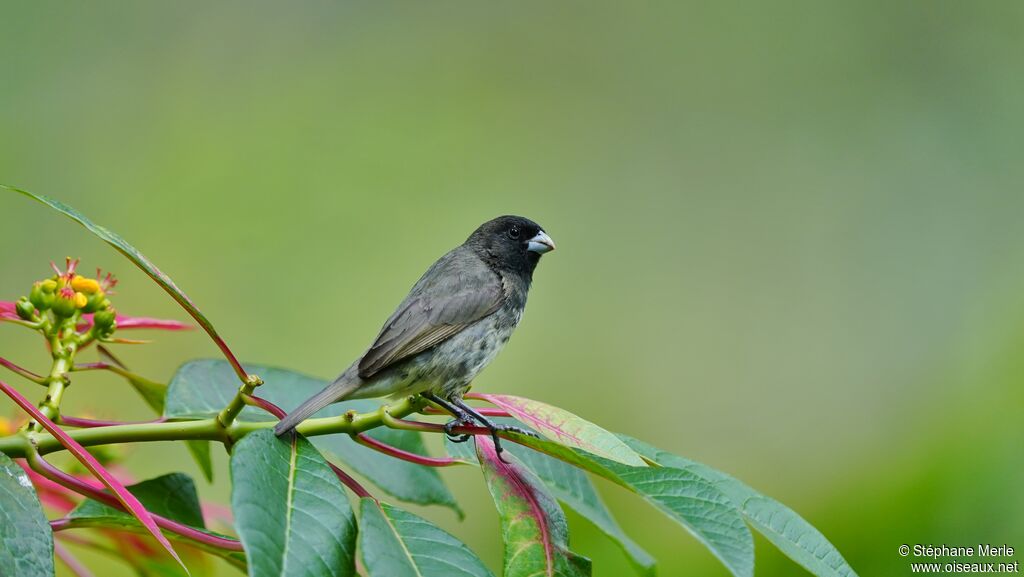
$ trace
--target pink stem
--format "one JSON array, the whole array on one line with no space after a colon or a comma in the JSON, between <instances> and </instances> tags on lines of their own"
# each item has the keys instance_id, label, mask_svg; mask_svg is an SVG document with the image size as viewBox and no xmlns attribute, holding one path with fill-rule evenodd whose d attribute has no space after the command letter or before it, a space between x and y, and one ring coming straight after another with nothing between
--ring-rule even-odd
<instances>
[{"instance_id":1,"label":"pink stem","mask_svg":"<svg viewBox=\"0 0 1024 577\"><path fill-rule=\"evenodd\" d=\"M243 395L243 401L247 404L261 409L280 419L284 418L287 414L282 409L273 403L262 398L251 395Z\"/></svg>"},{"instance_id":2,"label":"pink stem","mask_svg":"<svg viewBox=\"0 0 1024 577\"><path fill-rule=\"evenodd\" d=\"M344 484L358 496L361 498L366 497L376 500L366 489L353 478L344 471L332 463L327 461L328 464L339 479Z\"/></svg>"},{"instance_id":3,"label":"pink stem","mask_svg":"<svg viewBox=\"0 0 1024 577\"><path fill-rule=\"evenodd\" d=\"M205 323L199 322L200 325L217 345L226 359L235 371L237 375L243 383L248 383L249 376L226 343L215 331L208 321ZM198 321L200 321L199 317L190 310L188 312Z\"/></svg>"},{"instance_id":4,"label":"pink stem","mask_svg":"<svg viewBox=\"0 0 1024 577\"><path fill-rule=\"evenodd\" d=\"M359 497L367 497L375 499L361 484L341 469L328 461L331 468L340 481L344 484ZM286 415L285 411L273 403L265 399L252 395L243 394L242 398L245 403L262 409L267 412L280 419Z\"/></svg>"},{"instance_id":5,"label":"pink stem","mask_svg":"<svg viewBox=\"0 0 1024 577\"><path fill-rule=\"evenodd\" d=\"M359 443L370 448L393 457L420 465L435 467L443 467L462 464L462 462L451 457L441 458L437 458L425 456L410 452L393 446L380 441L363 433L359 433L353 437Z\"/></svg>"},{"instance_id":6,"label":"pink stem","mask_svg":"<svg viewBox=\"0 0 1024 577\"><path fill-rule=\"evenodd\" d=\"M168 420L163 417L157 419L146 421L123 422L119 421L98 420L74 417L68 417L63 415L59 417L60 424L80 428L90 428L123 425L148 424L152 424L165 422Z\"/></svg>"},{"instance_id":7,"label":"pink stem","mask_svg":"<svg viewBox=\"0 0 1024 577\"><path fill-rule=\"evenodd\" d=\"M6 367L13 372L19 375L39 384L43 384L44 377L29 370L21 367L1 357L0 358L0 366Z\"/></svg>"},{"instance_id":8,"label":"pink stem","mask_svg":"<svg viewBox=\"0 0 1024 577\"><path fill-rule=\"evenodd\" d=\"M41 458L34 460L38 467L36 471L46 478L71 490L122 511L126 511L125 507L113 496L58 469ZM239 541L206 533L173 520L151 513L151 516L158 526L168 531L211 546L236 551L244 551ZM54 531L70 528L71 520L65 518L51 522Z\"/></svg>"},{"instance_id":9,"label":"pink stem","mask_svg":"<svg viewBox=\"0 0 1024 577\"><path fill-rule=\"evenodd\" d=\"M105 362L95 362L93 363L86 363L78 364L74 365L73 369L74 371L97 370L106 370L110 369L114 366Z\"/></svg>"},{"instance_id":10,"label":"pink stem","mask_svg":"<svg viewBox=\"0 0 1024 577\"><path fill-rule=\"evenodd\" d=\"M85 567L65 546L60 543L55 541L54 548L55 555L67 566L72 573L78 577L94 577L94 574Z\"/></svg>"},{"instance_id":11,"label":"pink stem","mask_svg":"<svg viewBox=\"0 0 1024 577\"><path fill-rule=\"evenodd\" d=\"M484 416L497 417L510 417L511 415L507 412L503 410L495 408L476 408L477 412ZM438 408L430 406L423 408L423 413L433 415L448 415L448 412Z\"/></svg>"}]
</instances>

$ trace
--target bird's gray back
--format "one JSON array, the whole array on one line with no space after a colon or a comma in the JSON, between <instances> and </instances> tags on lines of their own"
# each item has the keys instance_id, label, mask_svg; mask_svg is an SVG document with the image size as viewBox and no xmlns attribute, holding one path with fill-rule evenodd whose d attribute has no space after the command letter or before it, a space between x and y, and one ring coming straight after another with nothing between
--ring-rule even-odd
<instances>
[{"instance_id":1,"label":"bird's gray back","mask_svg":"<svg viewBox=\"0 0 1024 577\"><path fill-rule=\"evenodd\" d=\"M375 341L358 362L358 373L361 378L367 379L394 364L438 345L501 307L504 301L505 293L501 277L469 248L464 245L451 251L436 261L423 275L384 325Z\"/></svg>"}]
</instances>

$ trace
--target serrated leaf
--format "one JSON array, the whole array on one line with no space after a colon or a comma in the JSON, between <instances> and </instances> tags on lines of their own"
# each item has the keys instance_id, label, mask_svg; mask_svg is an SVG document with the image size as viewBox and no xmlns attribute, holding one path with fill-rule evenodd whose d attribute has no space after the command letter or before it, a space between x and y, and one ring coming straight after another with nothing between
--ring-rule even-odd
<instances>
[{"instance_id":1,"label":"serrated leaf","mask_svg":"<svg viewBox=\"0 0 1024 577\"><path fill-rule=\"evenodd\" d=\"M362 498L360 505L360 551L369 577L494 577L480 560L467 546L451 535L423 518L384 503L379 504L368 498Z\"/></svg>"},{"instance_id":2,"label":"serrated leaf","mask_svg":"<svg viewBox=\"0 0 1024 577\"><path fill-rule=\"evenodd\" d=\"M656 561L643 549L625 534L601 499L589 477L581 470L564 462L526 447L512 443L504 443L503 448L512 454L539 477L558 500L588 520L620 546L638 574L651 577L655 574ZM455 443L446 437L445 443L450 456L477 466L478 462L472 442ZM496 418L495 422L507 424L523 424L511 420Z\"/></svg>"},{"instance_id":3,"label":"serrated leaf","mask_svg":"<svg viewBox=\"0 0 1024 577\"><path fill-rule=\"evenodd\" d=\"M345 434L314 437L312 441L317 448L336 457L389 494L398 499L424 505L437 504L447 506L460 513L455 500L435 469L393 458L357 444ZM194 360L181 366L170 382L164 414L168 418L206 418L217 415L237 392L237 383L233 382L231 369L223 360ZM260 374L266 383L258 389L258 395L287 411L294 408L326 386L326 382L294 371L246 363L246 371ZM426 450L419 432L384 429L379 429L368 433L379 440L412 452L424 454ZM318 416L338 416L352 409L361 412L377 409L378 403L366 399L333 404L321 411ZM273 418L258 408L246 406L237 419L244 421L267 421Z\"/></svg>"},{"instance_id":4,"label":"serrated leaf","mask_svg":"<svg viewBox=\"0 0 1024 577\"><path fill-rule=\"evenodd\" d=\"M480 436L475 438L478 459L500 516L505 547L503 577L534 577L540 575L551 577L588 577L591 573L590 560L569 550L567 522L561 509L537 477L513 457L504 457L511 462L500 461L491 438Z\"/></svg>"},{"instance_id":5,"label":"serrated leaf","mask_svg":"<svg viewBox=\"0 0 1024 577\"><path fill-rule=\"evenodd\" d=\"M6 185L0 184L0 188L29 197L61 213L77 222L93 234L114 248L132 262L170 295L209 335L235 369L236 376L244 382L246 377L234 355L209 321L184 292L166 275L151 262L138 250L119 235L102 226L95 223L75 209L55 199Z\"/></svg>"},{"instance_id":6,"label":"serrated leaf","mask_svg":"<svg viewBox=\"0 0 1024 577\"><path fill-rule=\"evenodd\" d=\"M640 456L612 433L566 410L535 400L510 395L478 394L473 397L483 399L499 407L546 437L563 445L580 449L592 454L628 465L642 467L647 465Z\"/></svg>"},{"instance_id":7,"label":"serrated leaf","mask_svg":"<svg viewBox=\"0 0 1024 577\"><path fill-rule=\"evenodd\" d=\"M232 503L237 529L249 560L249 576L254 577L284 577L349 576L354 574L356 528L352 510L341 484L326 462L309 441L299 436L282 439L275 437L271 430L263 429L247 435L235 447L231 457Z\"/></svg>"},{"instance_id":8,"label":"serrated leaf","mask_svg":"<svg viewBox=\"0 0 1024 577\"><path fill-rule=\"evenodd\" d=\"M610 480L636 493L671 518L684 526L738 577L749 577L753 575L754 559L753 538L736 505L710 480L690 471L666 467L633 467L542 439L512 433L508 436L519 443Z\"/></svg>"},{"instance_id":9,"label":"serrated leaf","mask_svg":"<svg viewBox=\"0 0 1024 577\"><path fill-rule=\"evenodd\" d=\"M748 522L789 557L815 575L822 577L856 577L856 574L836 548L830 543L828 539L798 514L779 502L763 495L733 477L700 463L669 453L627 436L619 435L623 440L646 458L663 466L690 471L710 480L737 505Z\"/></svg>"},{"instance_id":10,"label":"serrated leaf","mask_svg":"<svg viewBox=\"0 0 1024 577\"><path fill-rule=\"evenodd\" d=\"M33 486L26 472L4 454L0 452L0 545L0 575L22 577L53 576L55 570L53 561L54 549L53 535Z\"/></svg>"}]
</instances>

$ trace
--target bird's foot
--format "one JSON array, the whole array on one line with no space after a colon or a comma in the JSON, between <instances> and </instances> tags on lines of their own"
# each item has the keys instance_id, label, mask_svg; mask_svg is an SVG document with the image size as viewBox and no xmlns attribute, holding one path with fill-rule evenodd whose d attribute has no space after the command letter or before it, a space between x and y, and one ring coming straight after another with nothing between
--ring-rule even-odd
<instances>
[{"instance_id":1,"label":"bird's foot","mask_svg":"<svg viewBox=\"0 0 1024 577\"><path fill-rule=\"evenodd\" d=\"M468 415L463 415L455 418L448 422L444 426L444 431L447 437L451 442L458 443L462 443L468 441L471 436L470 434L455 434L454 429L464 426L474 424L473 418Z\"/></svg>"}]
</instances>

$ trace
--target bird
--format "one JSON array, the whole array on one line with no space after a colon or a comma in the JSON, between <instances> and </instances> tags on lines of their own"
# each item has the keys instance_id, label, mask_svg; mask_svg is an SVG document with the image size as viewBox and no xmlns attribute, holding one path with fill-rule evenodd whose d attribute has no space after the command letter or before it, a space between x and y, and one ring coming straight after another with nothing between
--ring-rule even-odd
<instances>
[{"instance_id":1,"label":"bird","mask_svg":"<svg viewBox=\"0 0 1024 577\"><path fill-rule=\"evenodd\" d=\"M555 243L540 225L525 217L505 214L481 225L460 245L439 258L421 277L387 320L370 347L330 384L286 415L275 427L275 434L280 436L293 431L303 421L330 404L350 399L420 395L453 415L444 430L453 441L466 441L470 436L453 434L455 428L477 422L489 430L500 454L499 431L510 430L530 434L522 429L493 423L461 400L473 380L497 355L507 343L522 317L535 270L542 255L555 249Z\"/></svg>"}]
</instances>

